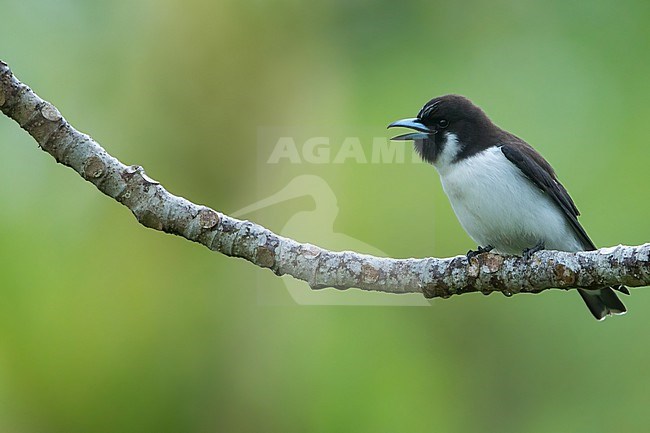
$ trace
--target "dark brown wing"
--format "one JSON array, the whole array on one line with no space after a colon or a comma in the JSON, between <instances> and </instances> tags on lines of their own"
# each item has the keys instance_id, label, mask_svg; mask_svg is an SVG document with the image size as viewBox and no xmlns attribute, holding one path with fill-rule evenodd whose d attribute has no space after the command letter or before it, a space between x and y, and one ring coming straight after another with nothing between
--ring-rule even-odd
<instances>
[{"instance_id":1,"label":"dark brown wing","mask_svg":"<svg viewBox=\"0 0 650 433\"><path fill-rule=\"evenodd\" d=\"M595 250L596 248L577 219L579 212L575 204L562 184L558 181L554 171L547 161L527 143L515 136L504 132L504 136L500 137L501 149L506 158L518 167L534 184L551 197L562 211L582 243L585 250ZM624 304L619 300L613 290L629 295L629 290L624 286L619 285L600 289L597 293L578 290L593 315L599 320L610 314L623 314L626 310Z\"/></svg>"},{"instance_id":2,"label":"dark brown wing","mask_svg":"<svg viewBox=\"0 0 650 433\"><path fill-rule=\"evenodd\" d=\"M528 144L514 136L508 136L501 148L503 154L514 164L539 188L552 198L565 215L568 222L570 223L586 250L595 250L596 248L581 225L578 221L579 212L573 201L564 187L557 179L553 169L545 159Z\"/></svg>"}]
</instances>

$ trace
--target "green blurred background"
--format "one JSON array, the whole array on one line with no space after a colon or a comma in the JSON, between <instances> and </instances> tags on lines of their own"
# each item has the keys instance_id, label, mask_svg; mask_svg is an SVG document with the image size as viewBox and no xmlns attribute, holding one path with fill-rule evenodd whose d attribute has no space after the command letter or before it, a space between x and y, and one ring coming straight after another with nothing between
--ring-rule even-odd
<instances>
[{"instance_id":1,"label":"green blurred background","mask_svg":"<svg viewBox=\"0 0 650 433\"><path fill-rule=\"evenodd\" d=\"M0 128L0 432L451 432L646 431L649 421L650 293L636 289L626 299L629 315L595 323L576 294L553 290L534 296L467 295L433 303L431 307L303 306L290 302L282 280L243 261L211 253L204 247L138 226L128 210L98 192L73 171L56 164L13 122L2 116ZM396 257L453 256L474 246L454 217L433 168L423 164L331 164L265 165L259 157L268 151L258 132L266 126L316 135L387 137L386 125L395 119L412 116L429 97L451 92L468 95L500 125L533 143L552 163L583 213L582 222L597 245L640 244L650 240L648 189L650 117L650 1L469 1L453 2L125 0L102 2L75 0L0 0L0 54L19 78L57 106L67 119L127 164L139 164L174 193L225 212L235 211L282 189L297 174L317 174L330 185L339 207L332 230ZM306 195L253 213L247 217L279 232L296 212L319 208ZM317 215L302 240L320 229ZM265 293L284 297L286 302L267 302Z\"/></svg>"}]
</instances>

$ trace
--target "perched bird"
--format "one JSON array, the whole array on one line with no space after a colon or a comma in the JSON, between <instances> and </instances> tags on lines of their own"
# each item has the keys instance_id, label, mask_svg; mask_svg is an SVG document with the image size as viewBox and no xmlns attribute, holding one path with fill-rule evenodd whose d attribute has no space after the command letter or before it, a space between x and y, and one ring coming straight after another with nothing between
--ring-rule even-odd
<instances>
[{"instance_id":1,"label":"perched bird","mask_svg":"<svg viewBox=\"0 0 650 433\"><path fill-rule=\"evenodd\" d=\"M551 165L525 141L495 125L482 110L465 97L457 95L448 95L435 98L426 103L416 117L393 122L388 127L406 127L418 132L397 136L392 140L413 140L415 149L423 159L437 168L443 188L462 227L479 246L477 251L468 251L468 257L492 250L505 254L522 255L528 259L534 252L545 249L573 252L595 250L595 246L577 219L579 212L569 194L559 181ZM602 320L608 315L625 313L626 309L613 290L630 294L623 285L592 290L577 289L595 319Z\"/></svg>"}]
</instances>

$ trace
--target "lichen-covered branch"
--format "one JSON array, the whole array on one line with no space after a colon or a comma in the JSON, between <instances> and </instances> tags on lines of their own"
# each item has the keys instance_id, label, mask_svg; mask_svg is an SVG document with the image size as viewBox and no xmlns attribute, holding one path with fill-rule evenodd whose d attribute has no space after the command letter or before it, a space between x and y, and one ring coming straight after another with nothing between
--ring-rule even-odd
<instances>
[{"instance_id":1,"label":"lichen-covered branch","mask_svg":"<svg viewBox=\"0 0 650 433\"><path fill-rule=\"evenodd\" d=\"M622 284L632 287L650 285L650 243L639 246L619 246L591 252L570 253L551 251L538 252L528 261L518 257L508 257L486 253L468 260L464 255L452 258L398 259L374 257L353 252L334 252L279 236L263 227L248 221L241 221L169 193L160 183L148 177L140 165L127 166L109 154L89 136L73 128L52 104L42 99L14 76L6 63L0 61L0 108L4 114L14 120L36 140L41 148L53 156L58 162L70 167L105 194L129 208L140 223L147 227L181 236L229 256L243 258L258 266L271 269L277 275L287 274L307 282L314 289L333 287L340 289L356 288L394 293L421 293L428 298L443 297L470 292L536 293L549 288L597 288L605 285Z\"/></svg>"}]
</instances>

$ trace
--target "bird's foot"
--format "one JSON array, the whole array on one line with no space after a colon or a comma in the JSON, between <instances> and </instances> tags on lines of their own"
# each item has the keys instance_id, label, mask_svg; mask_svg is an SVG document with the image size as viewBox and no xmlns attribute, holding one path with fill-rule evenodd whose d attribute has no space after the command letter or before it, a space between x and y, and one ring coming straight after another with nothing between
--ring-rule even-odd
<instances>
[{"instance_id":1,"label":"bird's foot","mask_svg":"<svg viewBox=\"0 0 650 433\"><path fill-rule=\"evenodd\" d=\"M479 246L478 245L477 250L469 250L466 255L466 256L468 260L480 254L489 252L493 250L495 248L491 245L488 245L484 247Z\"/></svg>"},{"instance_id":2,"label":"bird's foot","mask_svg":"<svg viewBox=\"0 0 650 433\"><path fill-rule=\"evenodd\" d=\"M545 245L543 241L539 241L536 245L531 248L524 249L522 253L522 257L527 261L531 259L534 253L545 249Z\"/></svg>"}]
</instances>

